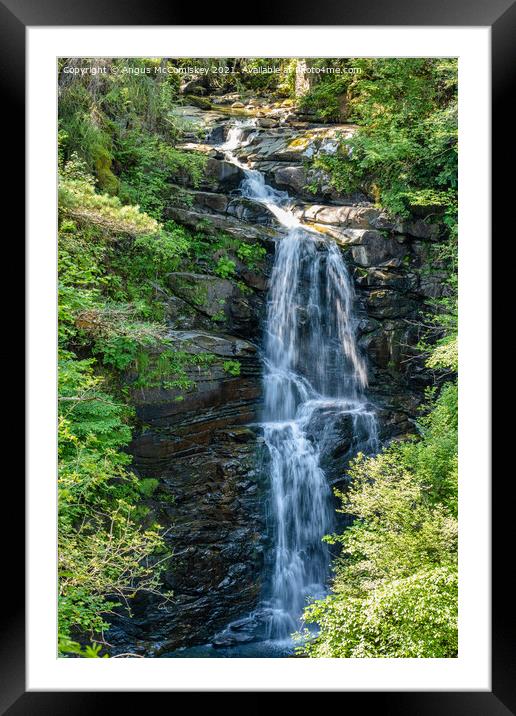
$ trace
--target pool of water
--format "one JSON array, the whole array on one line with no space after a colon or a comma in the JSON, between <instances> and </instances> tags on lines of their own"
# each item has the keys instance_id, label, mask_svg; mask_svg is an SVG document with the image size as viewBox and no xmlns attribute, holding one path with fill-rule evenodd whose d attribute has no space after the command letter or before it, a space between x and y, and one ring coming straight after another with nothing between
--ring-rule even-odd
<instances>
[{"instance_id":1,"label":"pool of water","mask_svg":"<svg viewBox=\"0 0 516 716\"><path fill-rule=\"evenodd\" d=\"M169 653L162 654L160 658L286 658L295 656L294 651L295 647L292 641L288 640L286 641L272 641L256 642L228 647L214 647L210 644L181 648Z\"/></svg>"}]
</instances>

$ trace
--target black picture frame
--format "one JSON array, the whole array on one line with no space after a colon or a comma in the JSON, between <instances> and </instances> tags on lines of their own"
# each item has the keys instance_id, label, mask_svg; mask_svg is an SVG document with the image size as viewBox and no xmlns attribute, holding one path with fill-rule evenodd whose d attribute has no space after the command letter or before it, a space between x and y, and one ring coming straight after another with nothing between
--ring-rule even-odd
<instances>
[{"instance_id":1,"label":"black picture frame","mask_svg":"<svg viewBox=\"0 0 516 716\"><path fill-rule=\"evenodd\" d=\"M516 63L516 3L512 0L435 0L431 4L423 0L367 0L346 4L322 0L314 4L288 0L280 5L259 4L248 6L247 23L242 16L242 8L227 2L222 8L205 5L202 11L203 25L237 25L458 26L490 26L492 42L492 128L493 176L498 184L498 190L492 193L493 236L499 235L503 242L502 221L507 232L508 184L503 184L503 170L508 168L508 142L512 143L514 116L509 110L512 70ZM493 508L492 691L414 692L346 692L344 708L377 709L386 714L401 714L471 716L504 716L516 712L516 655L514 633L509 627L514 615L512 590L508 587L511 574L510 563L504 559L510 544L509 527L513 521L512 502L506 498L504 480L510 481L511 475L504 469L494 483ZM192 7L148 0L0 0L0 64L4 119L7 123L3 134L4 142L24 125L25 51L25 34L27 26L128 25L191 25ZM2 573L8 577L3 592L8 598L2 610L2 635L0 645L0 712L15 716L102 713L109 708L121 709L122 692L25 692L25 635L23 545L22 530L17 528L14 540L11 528L4 538ZM9 165L9 186L3 195L10 212L17 211L18 222L17 239L20 243L22 216L23 156L19 149L15 162ZM4 504L17 505L17 512L21 513L24 497L23 479L8 471L11 494L4 497ZM141 698L131 692L132 708ZM227 23L229 18L237 18L239 23Z\"/></svg>"}]
</instances>

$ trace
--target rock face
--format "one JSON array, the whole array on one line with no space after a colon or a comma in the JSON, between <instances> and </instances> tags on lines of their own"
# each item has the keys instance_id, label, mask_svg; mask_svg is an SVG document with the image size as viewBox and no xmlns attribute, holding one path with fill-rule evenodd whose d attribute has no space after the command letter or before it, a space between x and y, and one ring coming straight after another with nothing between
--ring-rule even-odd
<instances>
[{"instance_id":1,"label":"rock face","mask_svg":"<svg viewBox=\"0 0 516 716\"><path fill-rule=\"evenodd\" d=\"M207 353L216 358L207 368L192 367L187 374L196 384L188 390L158 388L133 390L133 401L141 428L135 435L130 447L136 472L141 475L157 477L160 484L147 503L151 517L166 528L165 538L171 557L162 577L164 590L174 592L168 601L152 595L141 595L132 606L133 619L120 615L108 635L116 654L127 650L152 656L188 643L203 642L244 610L251 611L260 593L265 533L263 508L265 487L261 463L263 459L260 432L251 426L259 419L261 400L261 370L255 345L235 336L190 330L171 332L169 336L176 348L193 354ZM238 374L234 375L224 366L239 364Z\"/></svg>"},{"instance_id":2,"label":"rock face","mask_svg":"<svg viewBox=\"0 0 516 716\"><path fill-rule=\"evenodd\" d=\"M227 162L210 141L222 142L227 133L228 116L220 112L182 106L181 114L205 130L207 144L184 145L209 157L203 184L195 189L180 177L176 178L189 202L180 204L173 189L165 217L209 233L223 232L239 243L257 243L265 249L263 258L250 267L233 252L234 275L218 277L200 261L199 270L174 272L167 277L170 339L174 348L190 355L208 354L212 357L206 365L196 363L187 368L189 387L140 389L132 391L139 427L130 448L137 474L158 479L158 486L147 502L149 518L164 526L170 559L163 574L164 589L174 592L168 601L153 595L140 595L132 607L133 619L120 614L107 636L115 653L131 651L153 657L182 646L215 640L219 645L249 638L247 621L235 622L232 635L224 631L227 624L252 612L260 595L266 537L264 506L267 489L267 457L257 425L262 413L262 369L259 357L268 284L276 240L281 240L281 231L267 207L239 197L235 190L242 178L242 170ZM240 160L264 172L269 182L289 192L297 201L295 212L304 224L337 241L353 274L356 289L359 344L369 362L369 396L379 418L381 440L387 441L413 431L413 422L429 378L414 349L420 337L418 324L428 299L447 295L441 266L431 264L432 248L439 239L439 227L422 221L410 222L392 219L361 196L338 195L320 175L315 193L305 187L315 178L305 161L319 154L333 154L339 139L353 133L352 125L294 127L284 123L285 112L264 116L239 152ZM352 426L348 417L336 422L324 439L322 465L331 484L342 485L352 445ZM236 105L238 96L211 98L212 105ZM184 88L189 92L208 90L201 84ZM314 413L313 439L321 439Z\"/></svg>"},{"instance_id":3,"label":"rock face","mask_svg":"<svg viewBox=\"0 0 516 716\"><path fill-rule=\"evenodd\" d=\"M259 594L264 539L263 508L264 479L259 469L261 444L257 432L247 425L257 420L261 396L260 371L255 346L242 340L194 333L185 337L222 358L239 359L242 366L241 376L229 376L219 364L210 368L206 375L196 376L196 388L178 400L179 391L139 391L133 396L138 418L146 427L134 440L130 447L137 470L142 474L159 476L159 488L148 505L160 524L168 526L165 539L173 558L163 574L164 589L174 591L170 601L164 604L160 598L143 598L134 607L134 619L119 623L120 649L129 635L130 648L153 654L187 643L205 640L243 610L251 610Z\"/></svg>"}]
</instances>

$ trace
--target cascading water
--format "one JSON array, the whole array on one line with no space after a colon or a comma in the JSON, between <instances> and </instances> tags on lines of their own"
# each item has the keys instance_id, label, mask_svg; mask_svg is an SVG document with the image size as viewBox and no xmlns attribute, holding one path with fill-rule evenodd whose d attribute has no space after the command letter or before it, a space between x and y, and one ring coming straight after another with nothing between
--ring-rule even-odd
<instances>
[{"instance_id":1,"label":"cascading water","mask_svg":"<svg viewBox=\"0 0 516 716\"><path fill-rule=\"evenodd\" d=\"M268 608L266 635L271 640L284 640L303 625L300 618L308 599L324 595L330 557L322 537L333 530L333 513L330 488L320 465L325 429L345 414L351 417L353 429L353 451L374 452L378 447L376 419L364 396L367 380L366 366L358 351L355 336L356 323L353 312L353 286L339 250L333 241L302 227L292 210L289 195L266 184L263 173L247 168L233 153L253 136L250 121L236 123L230 130L226 142L220 146L228 159L242 168L246 175L239 189L243 196L266 205L285 229L285 235L277 241L275 259L270 285L264 343L264 397L263 434L270 456L270 503L269 514L272 542L269 579L263 605ZM315 419L319 429L312 428Z\"/></svg>"}]
</instances>

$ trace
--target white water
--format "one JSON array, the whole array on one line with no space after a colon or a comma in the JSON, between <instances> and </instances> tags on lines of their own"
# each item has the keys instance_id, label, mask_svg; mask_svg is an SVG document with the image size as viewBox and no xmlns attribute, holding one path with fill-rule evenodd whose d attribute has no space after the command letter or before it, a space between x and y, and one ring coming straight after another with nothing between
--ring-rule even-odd
<instances>
[{"instance_id":1,"label":"white water","mask_svg":"<svg viewBox=\"0 0 516 716\"><path fill-rule=\"evenodd\" d=\"M241 167L246 175L239 189L243 196L266 205L286 231L284 237L278 240L269 291L264 347L264 402L263 431L270 458L270 502L269 517L271 532L270 577L263 605L269 608L267 637L274 640L283 640L303 625L300 618L307 601L324 595L328 576L329 556L322 538L333 530L333 509L328 482L320 466L321 456L337 420L349 415L353 433L352 451L374 452L378 447L376 419L366 400L367 370L356 344L353 286L339 250L333 241L305 229L293 214L289 195L266 184L263 173L247 168L233 152L244 145L243 134L250 121L234 124L221 148L227 159Z\"/></svg>"}]
</instances>

